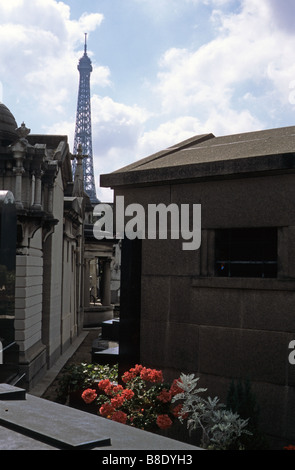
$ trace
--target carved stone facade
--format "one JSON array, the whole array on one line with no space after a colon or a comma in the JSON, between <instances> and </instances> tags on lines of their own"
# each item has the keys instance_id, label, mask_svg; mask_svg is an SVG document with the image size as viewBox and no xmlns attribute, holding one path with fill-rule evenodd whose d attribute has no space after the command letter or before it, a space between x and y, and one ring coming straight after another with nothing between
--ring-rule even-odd
<instances>
[{"instance_id":1,"label":"carved stone facade","mask_svg":"<svg viewBox=\"0 0 295 470\"><path fill-rule=\"evenodd\" d=\"M79 180L79 170L76 175L76 181L73 182L71 164L72 158L66 136L32 135L24 123L18 128L14 118L6 106L0 103L0 189L13 194L17 218L16 232L14 338L18 348L18 369L23 375L26 388L31 389L67 348L83 327L84 283L84 220L92 209L87 195L80 190L84 182ZM77 166L83 165L80 156L77 160ZM1 320L0 322L0 340L1 338Z\"/></svg>"}]
</instances>

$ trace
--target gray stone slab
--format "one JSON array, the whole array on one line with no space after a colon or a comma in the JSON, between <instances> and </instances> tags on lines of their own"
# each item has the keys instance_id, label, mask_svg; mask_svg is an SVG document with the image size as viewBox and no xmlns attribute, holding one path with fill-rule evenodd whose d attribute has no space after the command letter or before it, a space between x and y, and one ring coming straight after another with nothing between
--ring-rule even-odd
<instances>
[{"instance_id":1,"label":"gray stone slab","mask_svg":"<svg viewBox=\"0 0 295 470\"><path fill-rule=\"evenodd\" d=\"M10 385L5 383L0 383L0 400L24 400L26 397L26 391L23 389L16 387Z\"/></svg>"},{"instance_id":2,"label":"gray stone slab","mask_svg":"<svg viewBox=\"0 0 295 470\"><path fill-rule=\"evenodd\" d=\"M95 355L99 356L108 355L118 355L119 353L119 347L112 347L114 348L109 348L105 350L101 351L95 351Z\"/></svg>"},{"instance_id":3,"label":"gray stone slab","mask_svg":"<svg viewBox=\"0 0 295 470\"><path fill-rule=\"evenodd\" d=\"M23 433L27 436L49 443L59 448L66 449L78 449L98 447L102 445L106 446L111 444L111 440L109 436L104 434L97 416L88 415L85 421L85 413L27 394L26 400L4 400L0 401L0 424L10 429Z\"/></svg>"},{"instance_id":4,"label":"gray stone slab","mask_svg":"<svg viewBox=\"0 0 295 470\"><path fill-rule=\"evenodd\" d=\"M32 451L33 450L58 450L57 448L49 444L25 435L25 434L9 429L0 425L0 451L9 451L28 450Z\"/></svg>"}]
</instances>

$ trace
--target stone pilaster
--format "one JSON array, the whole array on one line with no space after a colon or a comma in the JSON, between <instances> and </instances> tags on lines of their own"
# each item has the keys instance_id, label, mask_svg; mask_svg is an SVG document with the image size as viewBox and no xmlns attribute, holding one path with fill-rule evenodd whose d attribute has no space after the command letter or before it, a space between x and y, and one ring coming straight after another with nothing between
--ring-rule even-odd
<instances>
[{"instance_id":1,"label":"stone pilaster","mask_svg":"<svg viewBox=\"0 0 295 470\"><path fill-rule=\"evenodd\" d=\"M25 151L26 151L25 147L22 143L18 142L17 144L13 146L12 151L13 149L13 156L15 160L15 166L13 169L15 176L15 193L14 191L16 208L19 209L23 209L22 194L22 178L23 174L25 171L23 165L23 160L25 155Z\"/></svg>"}]
</instances>

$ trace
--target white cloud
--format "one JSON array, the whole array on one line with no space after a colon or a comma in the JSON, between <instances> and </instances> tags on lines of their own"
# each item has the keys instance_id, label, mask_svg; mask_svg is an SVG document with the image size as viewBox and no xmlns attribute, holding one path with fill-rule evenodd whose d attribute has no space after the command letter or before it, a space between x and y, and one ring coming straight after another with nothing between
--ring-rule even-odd
<instances>
[{"instance_id":1,"label":"white cloud","mask_svg":"<svg viewBox=\"0 0 295 470\"><path fill-rule=\"evenodd\" d=\"M2 65L0 74L4 95L15 89L23 101L28 103L28 107L46 115L61 116L65 113L65 106L71 103L76 96L78 87L77 78L77 69L72 65L77 63L82 54L84 42L84 31L92 32L100 25L103 19L103 15L96 13L84 14L76 21L70 19L70 7L64 3L53 0L9 0L11 1L0 0L0 61ZM94 84L109 85L109 71L107 67L93 65ZM81 51L77 52L75 48L81 44Z\"/></svg>"},{"instance_id":2,"label":"white cloud","mask_svg":"<svg viewBox=\"0 0 295 470\"><path fill-rule=\"evenodd\" d=\"M203 3L206 5L214 6L219 7L225 6L226 5L231 4L236 0L203 0ZM189 1L195 1L193 0L186 0ZM195 0L197 1L199 0Z\"/></svg>"},{"instance_id":3,"label":"white cloud","mask_svg":"<svg viewBox=\"0 0 295 470\"><path fill-rule=\"evenodd\" d=\"M74 137L75 124L74 120L70 120L68 121L63 121L55 122L53 125L49 126L43 126L43 131L45 134L54 135L60 135L67 136L70 149L71 153L73 149ZM33 134L33 129L32 132Z\"/></svg>"},{"instance_id":4,"label":"white cloud","mask_svg":"<svg viewBox=\"0 0 295 470\"><path fill-rule=\"evenodd\" d=\"M71 20L69 16L65 20L65 22L69 36L69 42L70 44L74 43L78 44L81 40L81 31L90 33L94 31L102 22L104 18L103 14L97 13L85 13L81 15L78 21L74 20Z\"/></svg>"},{"instance_id":5,"label":"white cloud","mask_svg":"<svg viewBox=\"0 0 295 470\"><path fill-rule=\"evenodd\" d=\"M199 28L193 30L193 20L182 42L177 35L179 43L164 52L158 65L158 74L153 79L142 65L142 82L149 83L150 88L145 87L141 102L145 102L145 108L125 102L118 85L112 82L111 69L95 62L101 58L91 53L91 36L104 21L104 16L93 9L74 20L71 16L71 2L52 0L0 0L0 95L10 95L10 103L17 103L18 97L28 117L16 114L17 120L27 120L26 124L35 132L32 120L55 122L43 126L44 132L68 135L71 149L73 144L79 76L76 66L83 52L84 32L89 32L88 53L92 60L93 70L91 77L92 96L92 127L96 180L98 185L99 174L113 171L135 160L167 147L196 134L212 132L216 135L254 130L268 126L268 122L279 120L290 103L290 85L295 79L295 62L293 58L295 46L295 34L293 30L294 0L240 0L160 0L128 0L128 8L136 2L154 29L156 23L163 34L169 34L169 25L178 18L185 23L190 12L201 12L205 16L195 17ZM97 86L110 88L116 98L98 96ZM206 32L202 22L211 10L211 22ZM200 31L201 39L197 37L196 31ZM151 38L149 47L155 47ZM134 99L131 92L127 99Z\"/></svg>"},{"instance_id":6,"label":"white cloud","mask_svg":"<svg viewBox=\"0 0 295 470\"><path fill-rule=\"evenodd\" d=\"M253 106L255 107L255 99L267 109L270 114L277 107L288 104L290 81L295 78L295 69L293 55L295 44L295 36L289 34L288 27L282 29L282 21L277 23L274 9L267 0L244 0L238 13L224 13L220 10L213 10L212 19L216 33L216 37L196 50L173 48L165 52L159 65L158 82L155 87L162 105L162 112L170 116L181 113L197 117L200 122L210 125L212 131L232 132L234 128L241 131L253 129L253 126L263 126L267 121L267 115L262 119L249 108L249 101L242 99L251 89ZM223 4L227 2L214 0L215 4ZM271 95L273 102L267 101ZM284 19L289 16L285 13Z\"/></svg>"},{"instance_id":7,"label":"white cloud","mask_svg":"<svg viewBox=\"0 0 295 470\"><path fill-rule=\"evenodd\" d=\"M244 0L243 7L238 13L224 13L220 10L215 10L212 19L216 33L215 38L197 49L179 48L171 48L164 53L159 64L159 72L153 90L159 98L159 113L163 123L149 130L146 129L148 122L146 115L142 121L137 118L131 126L121 126L119 106L106 100L98 102L102 107L100 114L101 136L100 145L112 141L121 145L113 145L107 150L108 161L112 163L112 172L130 162L148 155L197 134L212 132L216 135L220 135L260 129L266 126L268 115L274 115L278 100L279 92L284 100L285 85L292 76L291 50L294 44L284 44L285 38L281 36L286 34L273 25L272 13L267 2L262 0L258 3L251 0ZM99 166L103 168L106 160L101 159ZM128 108L134 118L135 109ZM227 3L214 1L216 6ZM290 91L287 87L287 98Z\"/></svg>"},{"instance_id":8,"label":"white cloud","mask_svg":"<svg viewBox=\"0 0 295 470\"><path fill-rule=\"evenodd\" d=\"M96 85L100 86L101 87L106 87L111 85L111 78L110 80L111 73L110 69L106 66L100 66L93 63L92 62L93 70L91 74L91 86Z\"/></svg>"},{"instance_id":9,"label":"white cloud","mask_svg":"<svg viewBox=\"0 0 295 470\"><path fill-rule=\"evenodd\" d=\"M148 117L147 111L137 106L128 106L124 104L116 102L109 97L101 97L94 95L91 100L92 116L92 130L94 138L97 140L97 148L100 153L109 148L118 148L122 149L134 147L141 132L142 128Z\"/></svg>"},{"instance_id":10,"label":"white cloud","mask_svg":"<svg viewBox=\"0 0 295 470\"><path fill-rule=\"evenodd\" d=\"M203 133L203 132L208 133L198 119L190 116L183 116L172 120L170 120L160 125L155 130L146 131L139 137L137 148L137 154L140 158L146 156L169 147L176 143L191 137L196 134Z\"/></svg>"}]
</instances>

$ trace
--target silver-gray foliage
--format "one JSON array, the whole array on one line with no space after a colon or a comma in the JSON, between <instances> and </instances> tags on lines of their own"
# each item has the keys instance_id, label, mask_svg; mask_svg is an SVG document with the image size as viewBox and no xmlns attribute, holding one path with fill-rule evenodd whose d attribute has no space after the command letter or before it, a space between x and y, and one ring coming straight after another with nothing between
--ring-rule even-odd
<instances>
[{"instance_id":1,"label":"silver-gray foliage","mask_svg":"<svg viewBox=\"0 0 295 470\"><path fill-rule=\"evenodd\" d=\"M187 427L190 432L196 429L201 429L202 433L201 446L206 449L225 450L234 444L238 445L238 439L244 434L251 434L246 428L249 420L242 419L238 414L226 409L224 404L220 403L218 397L210 398L212 397L204 398L200 394L206 392L207 388L197 388L197 384L200 379L193 374L181 374L178 385L183 391L174 396L173 402L180 400L183 403L179 419L182 423L187 418Z\"/></svg>"}]
</instances>

